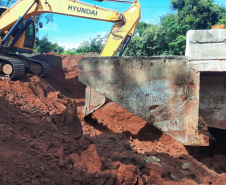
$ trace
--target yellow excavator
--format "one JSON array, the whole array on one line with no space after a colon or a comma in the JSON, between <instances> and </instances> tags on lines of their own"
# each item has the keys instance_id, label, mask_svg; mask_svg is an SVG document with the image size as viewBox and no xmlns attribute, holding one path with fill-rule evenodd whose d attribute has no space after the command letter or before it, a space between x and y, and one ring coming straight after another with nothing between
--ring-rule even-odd
<instances>
[{"instance_id":1,"label":"yellow excavator","mask_svg":"<svg viewBox=\"0 0 226 185\"><path fill-rule=\"evenodd\" d=\"M211 135L208 131L209 127L220 129L226 129L226 116L225 111L226 103L226 76L226 47L225 43L226 37L226 29L202 30L189 30L187 34L186 52L186 56L123 57L116 57L114 56L121 46L118 56L122 56L130 40L134 33L141 16L140 12L141 8L138 0L131 1L121 0L106 0L125 3L132 3L131 7L123 13L110 9L103 8L76 0L19 0L8 9L4 8L0 8L0 73L9 77L9 79L17 79L27 71L40 75L48 74L49 70L48 64L41 61L35 60L19 55L6 55L10 51L25 52L30 53L34 48L36 31L34 19L37 14L46 13L54 13L109 22L113 23L108 39L102 52L99 57L87 58L85 57L79 61L79 81L87 86L86 91L85 105L82 110L85 116L91 114L109 101L115 102L162 131L185 145L196 146L208 146ZM104 0L96 0L102 2Z\"/></svg>"},{"instance_id":2,"label":"yellow excavator","mask_svg":"<svg viewBox=\"0 0 226 185\"><path fill-rule=\"evenodd\" d=\"M35 45L36 35L36 30L34 21L36 14L48 13L52 13L97 20L114 23L104 48L100 56L114 56L121 46L119 54L121 56L125 50L132 36L134 35L135 29L141 17L140 10L140 4L138 0L131 1L111 0L112 1L124 3L132 3L131 7L123 13L118 12L118 11L101 7L76 0L18 0L9 8L0 8L0 73L8 77L12 80L17 79L27 71L40 75L45 75L49 73L49 65L44 62L28 58L22 55L6 55L10 51L24 53L32 53ZM106 0L96 0L101 2Z\"/></svg>"}]
</instances>

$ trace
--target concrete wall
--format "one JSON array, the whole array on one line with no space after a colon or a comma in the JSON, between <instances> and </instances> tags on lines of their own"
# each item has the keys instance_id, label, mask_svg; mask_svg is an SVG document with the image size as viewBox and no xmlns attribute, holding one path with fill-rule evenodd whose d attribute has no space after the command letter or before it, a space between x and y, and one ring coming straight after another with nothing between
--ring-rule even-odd
<instances>
[{"instance_id":1,"label":"concrete wall","mask_svg":"<svg viewBox=\"0 0 226 185\"><path fill-rule=\"evenodd\" d=\"M104 96L115 102L164 132L174 138L186 145L198 145L205 146L209 144L209 140L207 136L198 130L199 94L199 73L193 69L190 62L184 57L166 56L160 57L109 57L83 58L79 63L79 80L87 86Z\"/></svg>"},{"instance_id":2,"label":"concrete wall","mask_svg":"<svg viewBox=\"0 0 226 185\"><path fill-rule=\"evenodd\" d=\"M201 60L208 59L206 60L215 59L226 59L226 29L215 29L213 30L191 30L187 32L186 52L185 56L187 56L189 60Z\"/></svg>"},{"instance_id":3,"label":"concrete wall","mask_svg":"<svg viewBox=\"0 0 226 185\"><path fill-rule=\"evenodd\" d=\"M199 116L202 116L205 120L209 127L219 128L226 129L226 73L226 29L216 29L214 30L192 30L188 31L187 36L186 55L192 66L200 75L200 88L199 111Z\"/></svg>"}]
</instances>

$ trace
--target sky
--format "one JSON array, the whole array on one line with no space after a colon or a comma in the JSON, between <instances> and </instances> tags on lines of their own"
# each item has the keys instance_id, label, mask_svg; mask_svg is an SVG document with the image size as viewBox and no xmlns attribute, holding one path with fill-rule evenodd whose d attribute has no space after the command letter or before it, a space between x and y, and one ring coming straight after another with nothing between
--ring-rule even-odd
<instances>
[{"instance_id":1,"label":"sky","mask_svg":"<svg viewBox=\"0 0 226 185\"><path fill-rule=\"evenodd\" d=\"M103 36L110 32L110 29L113 24L111 23L100 21L74 17L56 14L55 14L53 18L53 23L45 24L45 20L43 18L44 27L41 29L39 29L39 38L41 38L48 33L48 39L52 42L57 42L61 46L65 47L65 49L77 48L84 40L88 40L97 37L97 35ZM159 17L167 13L172 13L173 11L170 7L170 0L139 0L141 5L141 21L148 23L152 22L153 23L158 23ZM118 11L123 12L128 9L132 5L127 3L107 2L108 1L102 2L98 2L90 0L83 0L83 2L94 4L106 8L110 8ZM215 0L215 3L226 6L226 0Z\"/></svg>"}]
</instances>

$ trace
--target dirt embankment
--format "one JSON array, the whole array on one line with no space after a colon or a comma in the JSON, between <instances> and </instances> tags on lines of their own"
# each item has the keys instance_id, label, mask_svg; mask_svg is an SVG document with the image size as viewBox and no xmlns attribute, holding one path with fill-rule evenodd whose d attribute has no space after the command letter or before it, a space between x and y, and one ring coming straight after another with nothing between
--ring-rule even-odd
<instances>
[{"instance_id":1,"label":"dirt embankment","mask_svg":"<svg viewBox=\"0 0 226 185\"><path fill-rule=\"evenodd\" d=\"M226 176L226 159L224 151L218 149L224 145L209 147L186 147L159 131L115 103L109 103L89 117L84 120L80 106L84 105L85 86L78 81L78 61L83 56L63 56L50 54L37 57L55 59L61 61L61 65L55 65L49 77L43 79L31 74L25 75L21 80L11 81L0 78L0 157L0 185L12 184L29 185L41 185L45 184L60 185L77 185L90 184L97 185L134 184L176 185L183 184L187 185L202 184L225 184Z\"/></svg>"}]
</instances>

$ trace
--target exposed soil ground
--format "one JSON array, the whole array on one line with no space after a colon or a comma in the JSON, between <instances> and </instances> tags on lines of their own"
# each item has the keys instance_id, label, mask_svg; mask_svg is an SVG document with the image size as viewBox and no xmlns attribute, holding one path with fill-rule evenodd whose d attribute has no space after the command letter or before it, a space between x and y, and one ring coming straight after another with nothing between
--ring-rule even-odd
<instances>
[{"instance_id":1,"label":"exposed soil ground","mask_svg":"<svg viewBox=\"0 0 226 185\"><path fill-rule=\"evenodd\" d=\"M52 69L50 76L43 78L30 74L25 75L21 80L11 81L0 77L0 99L1 103L0 110L0 185L41 185L45 184L58 185L113 185L117 184L130 185L141 185L145 184L156 185L174 185L217 184L221 185L226 184L226 157L224 137L226 134L213 130L213 134L220 135L218 142L213 141L210 147L185 147L181 144L113 102L109 103L84 120L81 107L84 103L85 93L85 86L78 81L78 62L83 56L64 56L49 54L33 56L51 63Z\"/></svg>"}]
</instances>

